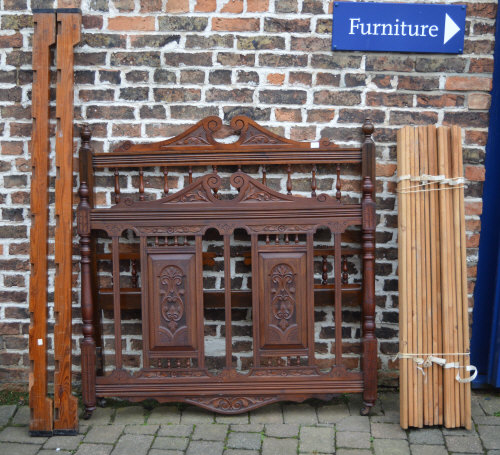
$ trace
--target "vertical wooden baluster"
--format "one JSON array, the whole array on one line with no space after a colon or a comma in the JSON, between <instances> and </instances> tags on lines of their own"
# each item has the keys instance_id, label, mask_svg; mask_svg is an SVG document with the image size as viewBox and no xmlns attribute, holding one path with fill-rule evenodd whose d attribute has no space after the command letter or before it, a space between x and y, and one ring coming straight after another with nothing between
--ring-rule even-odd
<instances>
[{"instance_id":1,"label":"vertical wooden baluster","mask_svg":"<svg viewBox=\"0 0 500 455\"><path fill-rule=\"evenodd\" d=\"M133 288L137 288L138 283L137 268L137 261L134 259L132 259L131 264L132 285Z\"/></svg>"},{"instance_id":2,"label":"vertical wooden baluster","mask_svg":"<svg viewBox=\"0 0 500 455\"><path fill-rule=\"evenodd\" d=\"M270 240L269 235L266 235L266 244L270 244Z\"/></svg>"},{"instance_id":3,"label":"vertical wooden baluster","mask_svg":"<svg viewBox=\"0 0 500 455\"><path fill-rule=\"evenodd\" d=\"M322 285L326 285L327 283L328 278L327 267L327 256L325 255L323 256L322 257Z\"/></svg>"},{"instance_id":4,"label":"vertical wooden baluster","mask_svg":"<svg viewBox=\"0 0 500 455\"><path fill-rule=\"evenodd\" d=\"M312 197L316 197L316 191L317 187L316 176L317 169L316 164L314 164L313 163L312 170L311 191L312 189L311 194Z\"/></svg>"},{"instance_id":5,"label":"vertical wooden baluster","mask_svg":"<svg viewBox=\"0 0 500 455\"><path fill-rule=\"evenodd\" d=\"M115 366L117 370L122 370L122 347L121 342L122 338L121 333L121 313L120 290L120 281L119 258L119 238L120 234L112 235L112 271L113 293L114 332L115 338Z\"/></svg>"},{"instance_id":6,"label":"vertical wooden baluster","mask_svg":"<svg viewBox=\"0 0 500 455\"><path fill-rule=\"evenodd\" d=\"M295 234L295 243L298 244L299 242L299 234L297 234L299 233Z\"/></svg>"},{"instance_id":7,"label":"vertical wooden baluster","mask_svg":"<svg viewBox=\"0 0 500 455\"><path fill-rule=\"evenodd\" d=\"M342 365L342 296L341 273L341 234L335 233L334 236L334 282L335 286L334 301L335 308L334 310L335 332L335 365Z\"/></svg>"},{"instance_id":8,"label":"vertical wooden baluster","mask_svg":"<svg viewBox=\"0 0 500 455\"><path fill-rule=\"evenodd\" d=\"M115 198L114 196L115 204L118 204L120 201L120 192L119 177L119 173L118 168L115 168L114 172L115 194Z\"/></svg>"},{"instance_id":9,"label":"vertical wooden baluster","mask_svg":"<svg viewBox=\"0 0 500 455\"><path fill-rule=\"evenodd\" d=\"M191 184L193 180L192 173L192 166L189 166L188 171L188 183Z\"/></svg>"},{"instance_id":10,"label":"vertical wooden baluster","mask_svg":"<svg viewBox=\"0 0 500 455\"><path fill-rule=\"evenodd\" d=\"M164 177L164 195L167 196L169 192L168 179L168 168L166 167L165 166L163 171Z\"/></svg>"},{"instance_id":11,"label":"vertical wooden baluster","mask_svg":"<svg viewBox=\"0 0 500 455\"><path fill-rule=\"evenodd\" d=\"M174 246L178 246L178 237L176 236L174 236Z\"/></svg>"},{"instance_id":12,"label":"vertical wooden baluster","mask_svg":"<svg viewBox=\"0 0 500 455\"><path fill-rule=\"evenodd\" d=\"M179 358L177 361L177 368L180 368L181 364L181 360Z\"/></svg>"},{"instance_id":13,"label":"vertical wooden baluster","mask_svg":"<svg viewBox=\"0 0 500 455\"><path fill-rule=\"evenodd\" d=\"M336 169L336 198L338 202L340 202L341 196L341 189L340 170L340 166L341 165L337 164Z\"/></svg>"},{"instance_id":14,"label":"vertical wooden baluster","mask_svg":"<svg viewBox=\"0 0 500 455\"><path fill-rule=\"evenodd\" d=\"M279 245L279 234L276 234L275 239L275 244L278 245Z\"/></svg>"},{"instance_id":15,"label":"vertical wooden baluster","mask_svg":"<svg viewBox=\"0 0 500 455\"><path fill-rule=\"evenodd\" d=\"M268 358L268 366L271 367L272 365L272 363L271 358Z\"/></svg>"},{"instance_id":16,"label":"vertical wooden baluster","mask_svg":"<svg viewBox=\"0 0 500 455\"><path fill-rule=\"evenodd\" d=\"M342 261L343 265L342 280L342 284L347 284L348 282L348 270L347 257L345 256L343 256Z\"/></svg>"},{"instance_id":17,"label":"vertical wooden baluster","mask_svg":"<svg viewBox=\"0 0 500 455\"><path fill-rule=\"evenodd\" d=\"M170 359L167 359L167 368L171 368L171 364Z\"/></svg>"},{"instance_id":18,"label":"vertical wooden baluster","mask_svg":"<svg viewBox=\"0 0 500 455\"><path fill-rule=\"evenodd\" d=\"M262 182L265 186L266 184L267 177L267 173L266 166L264 165L262 165Z\"/></svg>"},{"instance_id":19,"label":"vertical wooden baluster","mask_svg":"<svg viewBox=\"0 0 500 455\"><path fill-rule=\"evenodd\" d=\"M139 173L139 199L140 201L144 201L145 197L144 196L144 185L143 170L144 169L140 168Z\"/></svg>"},{"instance_id":20,"label":"vertical wooden baluster","mask_svg":"<svg viewBox=\"0 0 500 455\"><path fill-rule=\"evenodd\" d=\"M159 238L157 235L155 238L155 246L159 246Z\"/></svg>"},{"instance_id":21,"label":"vertical wooden baluster","mask_svg":"<svg viewBox=\"0 0 500 455\"><path fill-rule=\"evenodd\" d=\"M285 244L289 244L289 235L287 234L285 234Z\"/></svg>"},{"instance_id":22,"label":"vertical wooden baluster","mask_svg":"<svg viewBox=\"0 0 500 455\"><path fill-rule=\"evenodd\" d=\"M291 166L289 163L287 166L287 182L286 186L287 190L287 194L291 195L292 186L291 175Z\"/></svg>"}]
</instances>

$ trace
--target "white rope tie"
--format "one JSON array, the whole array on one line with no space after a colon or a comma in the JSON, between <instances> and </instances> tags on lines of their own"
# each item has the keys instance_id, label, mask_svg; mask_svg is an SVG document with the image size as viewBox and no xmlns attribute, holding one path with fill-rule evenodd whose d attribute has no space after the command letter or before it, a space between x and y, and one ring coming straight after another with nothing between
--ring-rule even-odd
<instances>
[{"instance_id":1,"label":"white rope tie","mask_svg":"<svg viewBox=\"0 0 500 455\"><path fill-rule=\"evenodd\" d=\"M397 182L399 183L406 180L413 182L421 182L415 185L411 185L404 189L398 189L396 193L404 194L435 191L451 190L465 188L465 179L462 177L447 178L443 175L433 175L423 174L420 176L403 175L397 178ZM427 186L432 184L438 184L440 187L430 188L426 188ZM444 188L442 185L450 185Z\"/></svg>"},{"instance_id":2,"label":"white rope tie","mask_svg":"<svg viewBox=\"0 0 500 455\"><path fill-rule=\"evenodd\" d=\"M448 362L443 358L437 356L470 356L470 353L439 353L433 354L431 353L425 354L403 353L399 352L393 359L395 361L399 359L411 359L416 365L417 369L421 371L424 376L426 376L424 369L431 367L433 363L443 367L445 369L464 369L468 372L474 372L467 378L462 378L459 371L454 379L461 383L468 383L472 381L477 377L478 371L476 367L472 365L461 366L459 362Z\"/></svg>"}]
</instances>

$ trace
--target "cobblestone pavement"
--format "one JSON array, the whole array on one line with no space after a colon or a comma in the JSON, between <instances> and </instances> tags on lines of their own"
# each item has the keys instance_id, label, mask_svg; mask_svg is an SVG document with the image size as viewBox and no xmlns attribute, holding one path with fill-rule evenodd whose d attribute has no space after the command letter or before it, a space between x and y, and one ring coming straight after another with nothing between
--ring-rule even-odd
<instances>
[{"instance_id":1,"label":"cobblestone pavement","mask_svg":"<svg viewBox=\"0 0 500 455\"><path fill-rule=\"evenodd\" d=\"M106 407L97 409L89 421L80 420L80 430L78 436L32 437L28 435L29 412L28 407L0 406L0 454L5 455L201 455L287 455L291 454L386 455L411 454L415 455L474 454L500 455L500 393L474 393L473 398L473 430L468 432L462 429L449 430L437 427L404 431L399 427L398 394L384 391L370 417L360 417L359 412L361 401L359 394L336 398L330 402L309 401L302 404L274 404L246 414L231 417L218 415L193 407L170 405L161 405L153 408L114 402Z\"/></svg>"}]
</instances>

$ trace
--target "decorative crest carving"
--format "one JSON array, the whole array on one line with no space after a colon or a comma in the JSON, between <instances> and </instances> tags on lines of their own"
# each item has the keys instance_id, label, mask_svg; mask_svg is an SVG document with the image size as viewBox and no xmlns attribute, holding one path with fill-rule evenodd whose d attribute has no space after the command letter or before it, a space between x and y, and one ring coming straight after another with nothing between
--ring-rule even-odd
<instances>
[{"instance_id":1,"label":"decorative crest carving","mask_svg":"<svg viewBox=\"0 0 500 455\"><path fill-rule=\"evenodd\" d=\"M250 410L272 402L277 401L277 397L269 397L261 396L255 397L233 396L227 396L223 397L191 397L186 399L186 401L191 402L207 409L218 412L230 414L233 413L238 413Z\"/></svg>"}]
</instances>

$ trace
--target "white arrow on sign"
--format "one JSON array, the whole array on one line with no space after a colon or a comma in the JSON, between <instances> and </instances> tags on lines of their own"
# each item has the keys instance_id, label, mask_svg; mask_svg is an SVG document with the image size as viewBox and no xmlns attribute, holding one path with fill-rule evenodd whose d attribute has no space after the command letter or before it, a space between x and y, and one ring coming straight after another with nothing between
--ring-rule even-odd
<instances>
[{"instance_id":1,"label":"white arrow on sign","mask_svg":"<svg viewBox=\"0 0 500 455\"><path fill-rule=\"evenodd\" d=\"M446 44L453 36L461 30L458 26L451 18L447 13L445 16L445 25L444 36L444 40L443 44Z\"/></svg>"}]
</instances>

